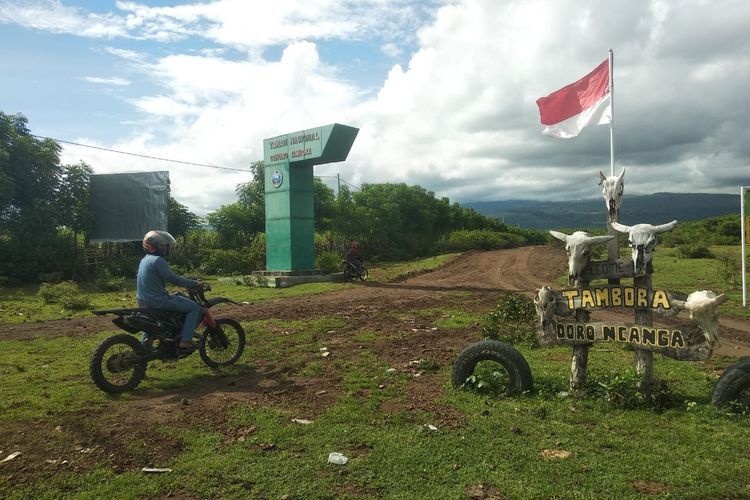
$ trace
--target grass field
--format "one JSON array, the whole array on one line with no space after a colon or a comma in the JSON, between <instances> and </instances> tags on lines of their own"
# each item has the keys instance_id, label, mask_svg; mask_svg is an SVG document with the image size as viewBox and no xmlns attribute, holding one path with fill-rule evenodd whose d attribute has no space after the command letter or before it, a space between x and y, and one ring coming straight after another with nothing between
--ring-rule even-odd
<instances>
[{"instance_id":1,"label":"grass field","mask_svg":"<svg viewBox=\"0 0 750 500\"><path fill-rule=\"evenodd\" d=\"M450 387L451 360L437 352L415 365L396 360L399 346L414 348L407 337L433 335L420 342L458 337L477 340L471 293L453 292L449 306L385 311L386 320L420 328L384 330L352 327L341 315L320 316L306 321L261 320L242 323L253 338L238 365L219 371L208 370L195 355L177 363L154 363L142 388L121 397L109 397L92 386L88 376L88 354L114 329L68 338L0 341L0 460L19 450L21 456L0 465L0 498L627 498L750 498L750 415L712 408L708 397L720 372L736 360L716 357L707 362L679 362L655 356L655 377L663 384L657 405L638 402L632 375L633 353L621 348L593 348L589 363L591 395L573 399L568 393L570 349L518 347L533 368L535 390L521 397L490 396ZM724 292L712 259L681 260L668 249L658 249L654 285L687 292L705 288ZM251 288L219 282L216 293L247 301L321 293L349 285L337 284L306 285L282 290ZM31 289L4 292L1 322L19 321L9 311L25 307L26 321L60 318L68 313L39 304ZM445 257L372 269L372 279L387 280L441 264ZM133 304L133 291L93 296L95 308ZM252 386L252 394L231 393L246 380L269 382L269 386ZM341 452L350 459L344 466L326 463L330 452ZM151 475L141 471L143 466L168 467L172 472ZM736 290L729 290L733 309L739 317L748 315L736 305ZM322 358L322 347L331 348L332 356ZM292 422L301 418L313 421L308 425Z\"/></svg>"},{"instance_id":2,"label":"grass field","mask_svg":"<svg viewBox=\"0 0 750 500\"><path fill-rule=\"evenodd\" d=\"M100 292L90 285L82 285L82 291L91 297L91 307L80 310L66 309L57 304L46 304L38 295L39 285L0 288L0 324L42 321L64 318L86 317L91 315L90 309L102 309L122 307L135 307L135 279L126 280L121 291L111 292ZM288 288L278 289L248 286L232 283L225 280L219 281L214 277L207 277L206 281L214 288L212 294L231 297L238 302L253 302L272 299L323 293L340 288L341 284L331 283L316 283L300 285ZM405 262L385 263L372 269L370 279L385 282L396 280L429 269L435 268L459 254L447 254Z\"/></svg>"}]
</instances>

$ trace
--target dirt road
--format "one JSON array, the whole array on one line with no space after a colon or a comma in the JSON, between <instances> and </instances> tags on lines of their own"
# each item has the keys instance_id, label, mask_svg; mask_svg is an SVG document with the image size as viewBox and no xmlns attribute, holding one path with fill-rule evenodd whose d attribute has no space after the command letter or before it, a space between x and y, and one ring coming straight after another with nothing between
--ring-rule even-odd
<instances>
[{"instance_id":1,"label":"dirt road","mask_svg":"<svg viewBox=\"0 0 750 500\"><path fill-rule=\"evenodd\" d=\"M471 293L474 297L471 308L480 314L489 310L503 292L523 292L531 297L541 285L550 284L565 271L566 259L562 250L545 246L534 246L506 250L469 252L451 261L437 270L396 283L364 282L359 286L319 295L280 299L247 305L222 308L222 313L244 320L272 318L284 320L300 320L340 313L346 313L366 322L380 311L441 307L448 300L442 292L462 291ZM110 328L110 317L91 317L0 326L0 339L21 339L41 336L69 336L88 335L93 331ZM723 317L721 321L721 344L714 352L721 355L738 356L750 356L750 321L742 318ZM632 313L622 314L612 311L604 314L610 319L632 322Z\"/></svg>"}]
</instances>

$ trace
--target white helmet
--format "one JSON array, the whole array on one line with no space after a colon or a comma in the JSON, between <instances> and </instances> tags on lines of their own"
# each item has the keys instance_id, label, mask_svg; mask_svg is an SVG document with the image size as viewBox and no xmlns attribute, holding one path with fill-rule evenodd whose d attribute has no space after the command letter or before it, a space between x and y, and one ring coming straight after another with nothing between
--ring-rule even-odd
<instances>
[{"instance_id":1,"label":"white helmet","mask_svg":"<svg viewBox=\"0 0 750 500\"><path fill-rule=\"evenodd\" d=\"M145 252L149 254L154 254L162 256L165 256L169 254L170 246L176 243L175 238L169 233L165 231L155 230L151 230L144 235L142 245Z\"/></svg>"}]
</instances>

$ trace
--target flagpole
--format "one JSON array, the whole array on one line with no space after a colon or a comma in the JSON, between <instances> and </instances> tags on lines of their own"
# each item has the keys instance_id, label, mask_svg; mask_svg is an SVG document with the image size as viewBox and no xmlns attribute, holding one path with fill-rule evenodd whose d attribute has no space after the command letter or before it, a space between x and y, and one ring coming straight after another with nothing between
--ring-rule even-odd
<instances>
[{"instance_id":1,"label":"flagpole","mask_svg":"<svg viewBox=\"0 0 750 500\"><path fill-rule=\"evenodd\" d=\"M614 135L613 131L614 125L614 93L613 70L613 52L610 48L608 52L609 66L609 80L610 102L610 144L611 176L615 176L614 157Z\"/></svg>"},{"instance_id":2,"label":"flagpole","mask_svg":"<svg viewBox=\"0 0 750 500\"><path fill-rule=\"evenodd\" d=\"M741 239L741 261L742 283L742 299L743 307L747 306L746 268L746 251L747 237L746 233L747 227L747 217L746 212L747 208L745 205L745 195L748 188L746 187L740 187L740 217Z\"/></svg>"}]
</instances>

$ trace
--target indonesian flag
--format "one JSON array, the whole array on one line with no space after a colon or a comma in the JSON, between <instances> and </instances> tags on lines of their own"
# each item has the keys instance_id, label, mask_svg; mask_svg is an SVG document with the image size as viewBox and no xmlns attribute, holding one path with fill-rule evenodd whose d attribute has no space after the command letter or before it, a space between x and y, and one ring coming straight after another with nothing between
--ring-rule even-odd
<instances>
[{"instance_id":1,"label":"indonesian flag","mask_svg":"<svg viewBox=\"0 0 750 500\"><path fill-rule=\"evenodd\" d=\"M540 112L541 122L544 126L543 133L557 138L570 138L578 136L584 127L591 125L611 123L611 107L609 79L609 62L606 60L593 71L579 80L545 97L540 98L536 101Z\"/></svg>"}]
</instances>

